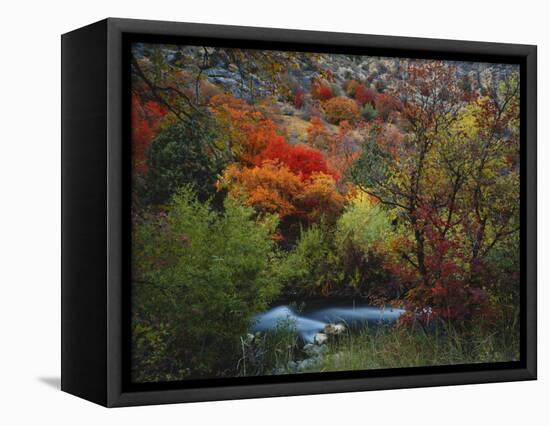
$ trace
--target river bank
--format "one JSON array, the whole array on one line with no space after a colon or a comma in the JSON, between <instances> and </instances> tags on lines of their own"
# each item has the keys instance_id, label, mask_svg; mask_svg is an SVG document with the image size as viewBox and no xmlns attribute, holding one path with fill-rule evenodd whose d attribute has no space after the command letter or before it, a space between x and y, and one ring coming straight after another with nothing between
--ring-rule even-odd
<instances>
[{"instance_id":1,"label":"river bank","mask_svg":"<svg viewBox=\"0 0 550 426\"><path fill-rule=\"evenodd\" d=\"M237 367L240 376L362 370L482 363L507 362L519 359L519 334L511 328L498 333L490 333L482 323L467 332L446 323L437 323L428 328L418 325L405 327L395 322L404 311L396 309L367 306L347 306L341 303L337 306L323 306L305 307L298 311L290 305L278 305L258 315L250 333L242 341L242 355Z\"/></svg>"}]
</instances>

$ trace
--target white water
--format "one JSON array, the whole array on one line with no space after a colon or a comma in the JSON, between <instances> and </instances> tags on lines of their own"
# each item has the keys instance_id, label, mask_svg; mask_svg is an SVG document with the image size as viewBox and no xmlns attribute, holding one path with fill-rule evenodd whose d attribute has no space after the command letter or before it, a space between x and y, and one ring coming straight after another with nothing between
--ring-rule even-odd
<instances>
[{"instance_id":1,"label":"white water","mask_svg":"<svg viewBox=\"0 0 550 426\"><path fill-rule=\"evenodd\" d=\"M278 326L285 324L292 325L305 342L313 342L315 335L323 330L328 323L343 323L352 328L366 323L375 324L383 322L388 323L396 321L400 315L405 311L401 309L382 308L365 305L359 306L346 306L328 307L297 313L287 305L280 305L260 314L256 316L255 322L251 328L252 332L262 332L273 330Z\"/></svg>"}]
</instances>

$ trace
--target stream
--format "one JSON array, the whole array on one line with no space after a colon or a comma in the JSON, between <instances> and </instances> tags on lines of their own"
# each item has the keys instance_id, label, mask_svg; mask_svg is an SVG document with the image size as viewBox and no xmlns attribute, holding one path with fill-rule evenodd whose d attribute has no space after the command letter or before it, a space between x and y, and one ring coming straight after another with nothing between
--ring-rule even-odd
<instances>
[{"instance_id":1,"label":"stream","mask_svg":"<svg viewBox=\"0 0 550 426\"><path fill-rule=\"evenodd\" d=\"M340 302L324 301L322 302L308 302L303 304L301 309L296 309L293 304L279 304L257 315L254 323L250 330L252 333L274 330L279 324L288 324L295 328L297 332L305 342L310 343L314 341L316 334L322 332L327 324L343 323L349 329L357 328L365 324L374 325L382 323L394 323L405 310L388 307L383 308L371 306L366 304L357 304L352 301Z\"/></svg>"}]
</instances>

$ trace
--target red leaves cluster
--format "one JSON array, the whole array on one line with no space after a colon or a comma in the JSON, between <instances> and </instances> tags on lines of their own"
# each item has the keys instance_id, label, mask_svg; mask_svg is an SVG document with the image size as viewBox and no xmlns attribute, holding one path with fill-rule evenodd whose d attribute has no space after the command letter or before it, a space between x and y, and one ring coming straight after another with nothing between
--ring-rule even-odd
<instances>
[{"instance_id":1,"label":"red leaves cluster","mask_svg":"<svg viewBox=\"0 0 550 426\"><path fill-rule=\"evenodd\" d=\"M285 141L282 137L271 139L263 152L258 155L255 160L255 164L259 166L266 161L271 161L275 160L287 166L292 173L299 175L302 180L306 180L310 178L312 174L320 172L333 177L337 181L339 177L338 173L330 169L323 154L319 151L302 145L291 145Z\"/></svg>"},{"instance_id":2,"label":"red leaves cluster","mask_svg":"<svg viewBox=\"0 0 550 426\"><path fill-rule=\"evenodd\" d=\"M258 111L251 110L246 104L237 102L228 95L224 99L215 97L211 105L224 131L224 140L229 142L238 154L235 158L236 161L227 167L217 184L217 188L227 188L231 196L245 198L247 204L253 206L260 211L278 214L281 219L290 217L294 220L313 222L320 220L321 216L336 217L343 207L345 199L336 186L340 176L338 172L331 168L322 152L308 145L294 145L288 142L285 134L274 122ZM325 126L318 120L317 126L323 135L329 135L321 129ZM282 229L278 238L284 238L284 233Z\"/></svg>"},{"instance_id":3,"label":"red leaves cluster","mask_svg":"<svg viewBox=\"0 0 550 426\"><path fill-rule=\"evenodd\" d=\"M311 91L312 97L319 100L324 101L331 99L334 95L332 88L327 84L320 81L315 81L312 85Z\"/></svg>"},{"instance_id":4,"label":"red leaves cluster","mask_svg":"<svg viewBox=\"0 0 550 426\"><path fill-rule=\"evenodd\" d=\"M157 133L160 121L166 114L167 110L157 102L152 100L144 100L135 95L132 96L131 113L132 143L132 155L134 171L141 173L147 172L146 154L152 141Z\"/></svg>"},{"instance_id":5,"label":"red leaves cluster","mask_svg":"<svg viewBox=\"0 0 550 426\"><path fill-rule=\"evenodd\" d=\"M227 94L214 96L210 101L211 110L218 119L218 123L224 136L224 141L229 145L236 155L239 161L249 165L255 164L255 157L262 152L271 141L276 140L284 140L274 122L263 113L254 109L251 105L244 101Z\"/></svg>"},{"instance_id":6,"label":"red leaves cluster","mask_svg":"<svg viewBox=\"0 0 550 426\"><path fill-rule=\"evenodd\" d=\"M330 168L322 152L303 145L292 145L288 143L285 137L272 120L267 118L261 113L252 109L244 101L236 99L229 95L214 96L211 101L212 109L219 118L224 130L225 137L234 146L239 146L239 161L244 165L249 166L253 165L261 167L263 163L267 161L280 163L286 165L291 172L299 176L303 180L307 180L315 173L322 173L333 177L336 182L339 178L338 173Z\"/></svg>"},{"instance_id":7,"label":"red leaves cluster","mask_svg":"<svg viewBox=\"0 0 550 426\"><path fill-rule=\"evenodd\" d=\"M293 103L295 108L300 109L301 109L304 103L304 92L301 90L297 90L294 96Z\"/></svg>"},{"instance_id":8,"label":"red leaves cluster","mask_svg":"<svg viewBox=\"0 0 550 426\"><path fill-rule=\"evenodd\" d=\"M375 102L375 107L378 113L378 116L386 122L395 112L400 110L402 106L400 101L391 95L382 93L377 96Z\"/></svg>"},{"instance_id":9,"label":"red leaves cluster","mask_svg":"<svg viewBox=\"0 0 550 426\"><path fill-rule=\"evenodd\" d=\"M368 88L364 84L360 84L355 90L355 94L354 97L356 101L357 101L359 105L363 106L368 103L375 107L376 94L374 91Z\"/></svg>"},{"instance_id":10,"label":"red leaves cluster","mask_svg":"<svg viewBox=\"0 0 550 426\"><path fill-rule=\"evenodd\" d=\"M478 275L480 268L479 262L472 262L465 252L465 248L459 243L463 240L456 229L451 229L447 223L432 209L428 205L423 205L414 212L417 222L417 230L422 230L424 237L425 252L424 267L426 271L424 276L409 293L409 301L416 318L427 321L438 318L461 321L471 319L481 314L490 313L487 294Z\"/></svg>"}]
</instances>

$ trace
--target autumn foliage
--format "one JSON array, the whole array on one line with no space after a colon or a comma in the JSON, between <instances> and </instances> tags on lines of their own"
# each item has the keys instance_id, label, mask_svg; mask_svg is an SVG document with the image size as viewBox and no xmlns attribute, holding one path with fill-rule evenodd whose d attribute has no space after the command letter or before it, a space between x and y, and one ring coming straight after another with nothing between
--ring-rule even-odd
<instances>
[{"instance_id":1,"label":"autumn foliage","mask_svg":"<svg viewBox=\"0 0 550 426\"><path fill-rule=\"evenodd\" d=\"M322 107L328 121L334 124L338 124L342 121L345 120L351 123L355 123L359 119L360 115L359 109L356 102L346 97L335 97L323 103Z\"/></svg>"},{"instance_id":2,"label":"autumn foliage","mask_svg":"<svg viewBox=\"0 0 550 426\"><path fill-rule=\"evenodd\" d=\"M258 155L271 143L281 143L285 140L279 133L277 128L273 121L260 112L256 110L244 101L229 95L218 95L213 97L210 101L211 108L222 131L223 137L219 141L219 145L225 147L236 159L247 164L254 164Z\"/></svg>"},{"instance_id":3,"label":"autumn foliage","mask_svg":"<svg viewBox=\"0 0 550 426\"><path fill-rule=\"evenodd\" d=\"M310 120L309 125L307 129L307 142L312 146L318 148L326 148L328 145L328 141L330 134L320 117L314 116Z\"/></svg>"},{"instance_id":4,"label":"autumn foliage","mask_svg":"<svg viewBox=\"0 0 550 426\"><path fill-rule=\"evenodd\" d=\"M319 100L324 101L331 99L334 95L331 86L321 81L315 81L312 85L311 91L312 97Z\"/></svg>"},{"instance_id":5,"label":"autumn foliage","mask_svg":"<svg viewBox=\"0 0 550 426\"><path fill-rule=\"evenodd\" d=\"M282 138L274 138L269 141L266 147L255 159L254 163L260 167L266 161L277 161L287 166L291 172L299 176L303 180L307 180L315 173L323 173L330 176L335 180L339 179L339 174L329 168L323 153L315 149L302 145L290 145Z\"/></svg>"},{"instance_id":6,"label":"autumn foliage","mask_svg":"<svg viewBox=\"0 0 550 426\"><path fill-rule=\"evenodd\" d=\"M361 107L368 103L374 106L377 94L372 90L368 88L363 84L359 84L355 90L354 98Z\"/></svg>"},{"instance_id":7,"label":"autumn foliage","mask_svg":"<svg viewBox=\"0 0 550 426\"><path fill-rule=\"evenodd\" d=\"M354 98L357 89L360 85L360 83L356 80L347 80L344 84L344 89L346 93L350 98Z\"/></svg>"},{"instance_id":8,"label":"autumn foliage","mask_svg":"<svg viewBox=\"0 0 550 426\"><path fill-rule=\"evenodd\" d=\"M276 213L281 217L291 215L297 212L295 201L303 187L303 182L301 178L290 171L288 167L274 161L265 161L262 166L248 167L240 167L233 165L227 168L222 177L219 184L220 188L228 188L231 195L236 198L244 197L247 204L255 207L265 212Z\"/></svg>"},{"instance_id":9,"label":"autumn foliage","mask_svg":"<svg viewBox=\"0 0 550 426\"><path fill-rule=\"evenodd\" d=\"M294 107L298 109L302 108L302 107L304 103L304 92L301 90L297 90L295 94L294 95L293 101Z\"/></svg>"},{"instance_id":10,"label":"autumn foliage","mask_svg":"<svg viewBox=\"0 0 550 426\"><path fill-rule=\"evenodd\" d=\"M167 111L165 107L161 106L158 102L150 100L144 101L134 94L132 98L131 118L132 124L132 155L135 172L143 173L147 171L147 166L146 155L150 145L158 130L162 118L166 115Z\"/></svg>"},{"instance_id":11,"label":"autumn foliage","mask_svg":"<svg viewBox=\"0 0 550 426\"><path fill-rule=\"evenodd\" d=\"M375 107L379 117L381 117L384 121L388 121L392 115L396 112L400 110L401 104L398 99L388 94L381 93L377 95L375 102Z\"/></svg>"},{"instance_id":12,"label":"autumn foliage","mask_svg":"<svg viewBox=\"0 0 550 426\"><path fill-rule=\"evenodd\" d=\"M219 188L227 188L231 197L238 199L244 199L247 204L254 207L263 212L276 214L282 219L292 216L311 222L320 220L323 215L333 217L342 209L345 199L336 189L336 183L333 177L320 172L315 173L305 179L291 171L287 166L276 161L266 160L261 166L249 167L230 166L224 173L218 184Z\"/></svg>"}]
</instances>

